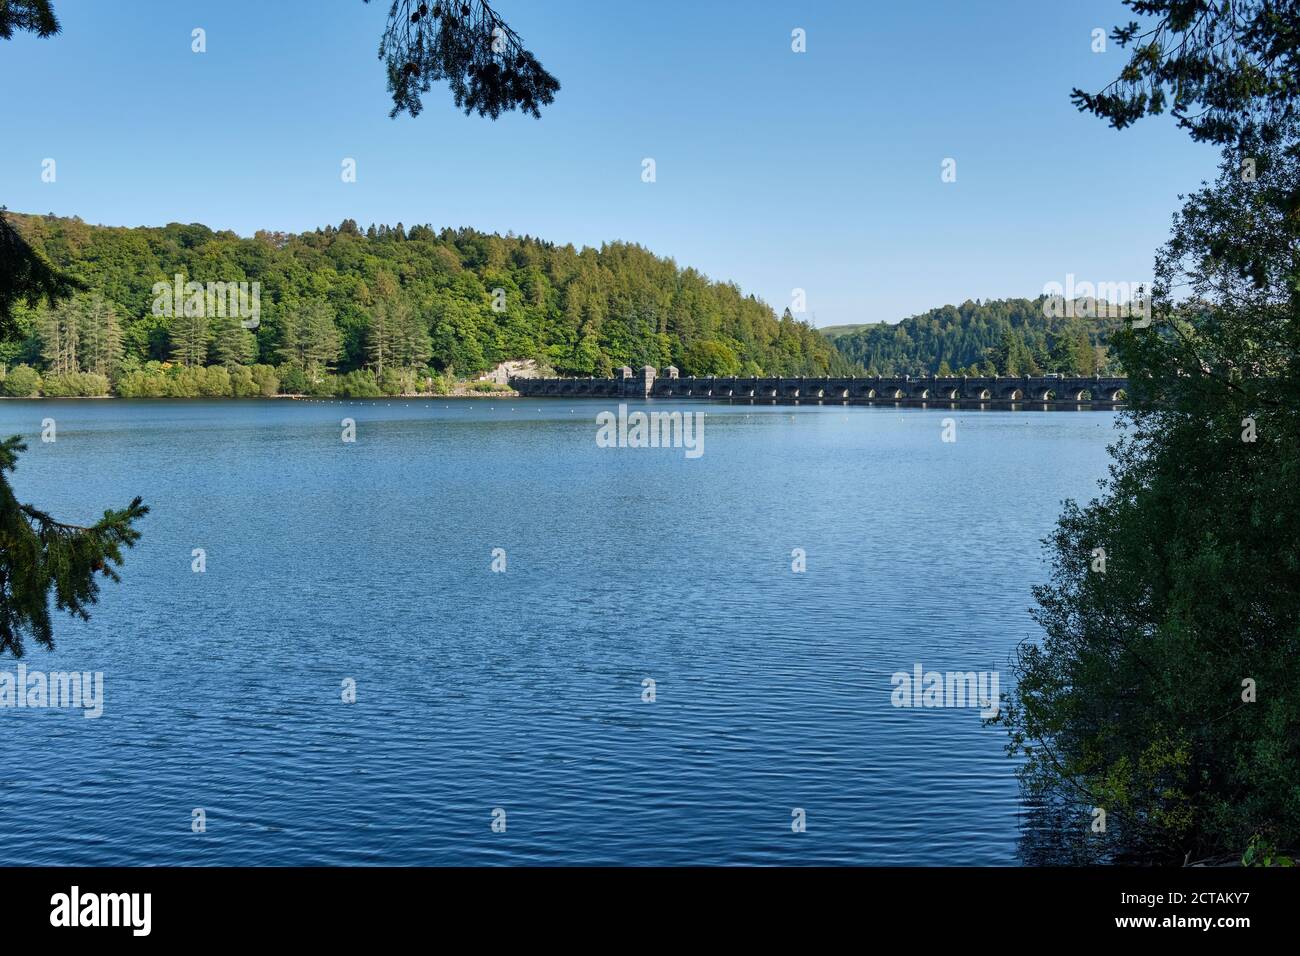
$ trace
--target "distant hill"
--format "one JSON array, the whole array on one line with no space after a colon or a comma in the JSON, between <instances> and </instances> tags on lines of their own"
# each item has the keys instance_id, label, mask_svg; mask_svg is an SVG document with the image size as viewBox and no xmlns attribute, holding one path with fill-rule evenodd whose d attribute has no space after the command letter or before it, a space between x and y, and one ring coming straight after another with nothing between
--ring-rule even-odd
<instances>
[{"instance_id":1,"label":"distant hill","mask_svg":"<svg viewBox=\"0 0 1300 956\"><path fill-rule=\"evenodd\" d=\"M621 365L678 366L684 374L817 375L850 373L853 366L808 324L780 314L732 283L719 282L634 244L618 242L583 249L537 239L423 225L361 226L352 220L301 234L259 232L250 238L192 223L140 228L93 226L74 218L7 213L27 241L54 265L86 283L88 296L102 296L97 328L114 335L110 377L156 362L227 366L310 364L341 374L365 368L475 375L505 360L532 359L565 375L609 375ZM260 282L261 323L248 335L240 327L181 316L169 320L154 314L155 283L172 283L176 275L197 283ZM27 339L0 347L0 362L77 373L85 358L71 356L40 309L17 316Z\"/></svg>"},{"instance_id":2,"label":"distant hill","mask_svg":"<svg viewBox=\"0 0 1300 956\"><path fill-rule=\"evenodd\" d=\"M817 330L825 337L832 340L840 336L853 333L868 327L868 323L858 323L823 327Z\"/></svg>"},{"instance_id":3,"label":"distant hill","mask_svg":"<svg viewBox=\"0 0 1300 956\"><path fill-rule=\"evenodd\" d=\"M847 359L866 368L869 374L994 374L1015 375L1060 372L1070 374L1114 373L1118 371L1107 347L1109 337L1120 325L1121 319L1051 318L1044 314L1043 297L1034 300L1018 298L948 305L893 323L829 327L820 330Z\"/></svg>"}]
</instances>

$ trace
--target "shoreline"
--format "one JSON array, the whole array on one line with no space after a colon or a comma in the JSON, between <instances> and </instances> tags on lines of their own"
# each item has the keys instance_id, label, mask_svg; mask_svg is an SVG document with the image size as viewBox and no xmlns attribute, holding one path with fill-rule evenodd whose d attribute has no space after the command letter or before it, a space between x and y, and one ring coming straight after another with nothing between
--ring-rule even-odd
<instances>
[{"instance_id":1,"label":"shoreline","mask_svg":"<svg viewBox=\"0 0 1300 956\"><path fill-rule=\"evenodd\" d=\"M515 391L490 393L463 393L444 395L414 394L357 397L333 396L280 395L260 397L148 397L122 398L118 396L42 396L28 397L0 396L0 401L33 402L99 401L164 402L265 402L288 401L315 402L375 402L401 400L407 401L488 400L521 399L525 401L574 402L613 401L624 404L685 403L763 406L844 406L910 409L939 409L1009 411L1119 411L1128 407L1127 402L977 400L933 401L916 399L738 398L711 397L559 396L527 396Z\"/></svg>"},{"instance_id":2,"label":"shoreline","mask_svg":"<svg viewBox=\"0 0 1300 956\"><path fill-rule=\"evenodd\" d=\"M294 400L301 401L323 401L328 400L351 401L364 400L377 401L385 399L419 399L436 400L459 399L502 398L521 397L517 391L486 393L458 393L443 395L433 395L422 393L362 397L330 396L315 396L295 394L279 394L272 396L211 396L173 397L169 396L124 398L116 395L78 396L10 396L0 395L0 401L22 401L33 402L56 401L177 401L181 402L270 401Z\"/></svg>"}]
</instances>

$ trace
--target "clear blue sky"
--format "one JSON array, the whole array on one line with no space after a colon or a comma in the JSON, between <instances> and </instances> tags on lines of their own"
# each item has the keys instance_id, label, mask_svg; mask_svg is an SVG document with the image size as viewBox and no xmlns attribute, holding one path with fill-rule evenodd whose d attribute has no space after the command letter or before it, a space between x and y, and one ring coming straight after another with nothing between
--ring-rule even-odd
<instances>
[{"instance_id":1,"label":"clear blue sky","mask_svg":"<svg viewBox=\"0 0 1300 956\"><path fill-rule=\"evenodd\" d=\"M0 202L17 211L80 216L89 222L122 225L198 222L248 235L261 228L296 232L343 220L475 227L585 245L626 239L755 293L780 310L796 286L807 290L808 318L819 325L895 319L964 299L1038 295L1049 280L1127 281L1148 278L1178 197L1212 174L1217 156L1159 117L1120 134L1070 106L1071 86L1100 87L1120 69L1123 52L1091 53L1091 29L1130 19L1120 0L861 0L813 3L724 0L498 0L496 6L563 87L540 121L513 113L495 122L457 112L445 90L435 87L420 118L393 118L377 47L389 0L121 0L54 0L64 33L43 41L26 34L0 43L6 136L0 147ZM358 182L340 182L342 158L357 159ZM192 28L206 29L208 52L191 53ZM941 183L941 161L957 159L957 183ZM791 53L790 32L807 30L807 53ZM57 159L57 183L41 182L41 161ZM642 158L656 159L657 183L641 182Z\"/></svg>"}]
</instances>

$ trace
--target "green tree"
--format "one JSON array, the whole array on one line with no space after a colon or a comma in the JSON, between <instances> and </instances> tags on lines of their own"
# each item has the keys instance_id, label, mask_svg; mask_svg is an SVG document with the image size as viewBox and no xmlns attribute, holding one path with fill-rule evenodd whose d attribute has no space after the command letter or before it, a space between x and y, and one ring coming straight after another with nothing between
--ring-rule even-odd
<instances>
[{"instance_id":1,"label":"green tree","mask_svg":"<svg viewBox=\"0 0 1300 956\"><path fill-rule=\"evenodd\" d=\"M211 338L211 328L202 308L190 308L178 307L169 322L168 329L172 359L186 366L202 366L207 359Z\"/></svg>"},{"instance_id":2,"label":"green tree","mask_svg":"<svg viewBox=\"0 0 1300 956\"><path fill-rule=\"evenodd\" d=\"M1047 543L1052 579L1034 592L1044 641L1022 647L1016 662L1016 686L997 719L1008 728L1010 750L1023 756L1022 780L1036 804L1108 808L1108 847L1135 858L1168 862L1260 856L1259 847L1300 845L1300 699L1293 680L1300 636L1300 494L1293 476L1300 473L1300 140L1293 120L1298 19L1294 2L1178 3L1156 0L1129 5L1165 17L1138 45L1115 90L1080 102L1120 127L1173 101L1173 112L1194 137L1227 144L1217 183L1188 198L1157 261L1152 326L1118 332L1112 344L1130 379L1129 409L1102 495L1084 507L1070 501ZM1126 42L1140 36L1135 25L1116 34Z\"/></svg>"},{"instance_id":3,"label":"green tree","mask_svg":"<svg viewBox=\"0 0 1300 956\"><path fill-rule=\"evenodd\" d=\"M1116 347L1131 377L1129 429L1113 449L1115 458L1104 495L1084 508L1070 502L1050 540L1053 580L1035 591L1045 641L1022 648L1017 661L1017 692L1002 716L1024 761L1023 778L1036 801L1052 797L1106 807L1124 853L1170 862L1239 854L1259 835L1282 846L1300 845L1300 700L1293 681L1300 646L1300 494L1293 477L1300 472L1300 383L1296 375L1300 320L1300 236L1279 198L1300 187L1300 159L1274 151L1258 184L1243 183L1230 151L1217 186L1190 197L1157 264L1157 323L1117 335ZM1243 241L1254 243L1273 268L1259 276L1234 270L1216 250ZM1175 302L1169 290L1190 288L1191 298Z\"/></svg>"},{"instance_id":4,"label":"green tree","mask_svg":"<svg viewBox=\"0 0 1300 956\"><path fill-rule=\"evenodd\" d=\"M1052 347L1050 355L1052 370L1063 374L1072 375L1080 374L1083 358L1080 354L1080 348L1078 340L1073 335L1065 334L1057 337Z\"/></svg>"},{"instance_id":5,"label":"green tree","mask_svg":"<svg viewBox=\"0 0 1300 956\"><path fill-rule=\"evenodd\" d=\"M8 220L5 207L0 206L0 340L10 340L18 333L13 308L21 302L33 308L43 302L52 305L84 287L82 283L54 267L36 250L31 246ZM10 24L23 22L21 17L14 18L12 11L2 11L0 15L0 38L7 36L4 32L5 18L10 17Z\"/></svg>"},{"instance_id":6,"label":"green tree","mask_svg":"<svg viewBox=\"0 0 1300 956\"><path fill-rule=\"evenodd\" d=\"M1034 375L1041 374L1038 365L1021 335L1010 329L1004 329L999 345L989 350L988 357L989 364L996 370L994 374L1013 376Z\"/></svg>"},{"instance_id":7,"label":"green tree","mask_svg":"<svg viewBox=\"0 0 1300 956\"><path fill-rule=\"evenodd\" d=\"M739 373L741 364L734 351L723 342L711 338L692 343L683 353L682 360L683 370L688 374L699 376L715 375L720 376L733 376Z\"/></svg>"},{"instance_id":8,"label":"green tree","mask_svg":"<svg viewBox=\"0 0 1300 956\"><path fill-rule=\"evenodd\" d=\"M399 310L395 317L392 342L392 353L394 361L398 368L408 370L425 366L431 357L433 349L432 340L422 317L411 308Z\"/></svg>"},{"instance_id":9,"label":"green tree","mask_svg":"<svg viewBox=\"0 0 1300 956\"><path fill-rule=\"evenodd\" d=\"M95 292L84 298L78 311L78 332L81 366L85 371L109 378L116 377L123 355L123 339L122 330L115 310L99 293Z\"/></svg>"},{"instance_id":10,"label":"green tree","mask_svg":"<svg viewBox=\"0 0 1300 956\"><path fill-rule=\"evenodd\" d=\"M78 348L82 323L77 302L73 299L69 299L43 310L36 322L36 333L41 345L41 359L53 374L62 375L79 371Z\"/></svg>"},{"instance_id":11,"label":"green tree","mask_svg":"<svg viewBox=\"0 0 1300 956\"><path fill-rule=\"evenodd\" d=\"M400 298L396 281L389 273L380 273L375 284L375 296L366 330L366 354L376 376L383 377L386 362L391 365L394 361L401 330L409 320L405 303Z\"/></svg>"},{"instance_id":12,"label":"green tree","mask_svg":"<svg viewBox=\"0 0 1300 956\"><path fill-rule=\"evenodd\" d=\"M942 361L952 368L980 367L991 354L990 374L1027 374L1023 371L1004 372L1008 358L1017 369L1040 369L1053 362L1048 342L1059 342L1064 335L1083 336L1087 341L1086 352L1107 351L1108 338L1122 325L1118 319L1099 319L1083 325L1066 318L1047 315L1042 298L991 300L944 306L897 322L869 324L837 336L832 345L850 362L879 370L881 374L937 374Z\"/></svg>"},{"instance_id":13,"label":"green tree","mask_svg":"<svg viewBox=\"0 0 1300 956\"><path fill-rule=\"evenodd\" d=\"M49 649L54 645L49 600L53 593L55 608L85 619L100 593L96 574L119 581L115 567L122 563L122 546L133 546L140 534L133 524L148 512L138 497L120 511L106 511L100 522L84 527L66 524L16 498L6 474L16 469L18 456L26 448L19 435L0 442L0 652L21 656L28 636ZM12 338L16 331L12 309L20 301L34 307L43 300L53 306L82 285L54 268L9 224L0 206L0 340ZM60 27L47 0L8 0L0 5L0 39L11 38L15 29L31 31L44 38L57 33ZM14 369L5 380L6 392L16 384L11 379L21 369Z\"/></svg>"},{"instance_id":14,"label":"green tree","mask_svg":"<svg viewBox=\"0 0 1300 956\"><path fill-rule=\"evenodd\" d=\"M342 346L341 334L335 322L333 311L324 299L312 299L287 310L281 317L281 344L277 354L282 360L296 364L311 383L320 383L340 357Z\"/></svg>"},{"instance_id":15,"label":"green tree","mask_svg":"<svg viewBox=\"0 0 1300 956\"><path fill-rule=\"evenodd\" d=\"M245 328L238 316L218 316L212 323L212 353L217 363L228 370L253 363L256 351L256 341L252 332Z\"/></svg>"},{"instance_id":16,"label":"green tree","mask_svg":"<svg viewBox=\"0 0 1300 956\"><path fill-rule=\"evenodd\" d=\"M1 384L4 394L11 397L28 398L39 394L42 382L39 373L28 365L18 365L7 373Z\"/></svg>"},{"instance_id":17,"label":"green tree","mask_svg":"<svg viewBox=\"0 0 1300 956\"><path fill-rule=\"evenodd\" d=\"M256 336L280 366L315 366L309 391L322 387L335 366L341 374L363 367L404 370L426 366L469 376L505 359L539 358L562 374L597 374L625 364L666 366L681 356L688 341L723 342L744 366L782 375L853 374L859 366L815 330L791 317L777 318L769 307L729 283L715 282L630 244L613 243L597 249L576 250L533 239L415 226L406 240L388 225L369 230L323 229L293 236L235 238L196 224L117 229L89 226L74 219L14 215L10 218L36 253L64 272L93 275L96 289L121 306L124 355L116 381L154 361L173 359L192 366L229 359L208 340L214 330L197 316L153 316L151 287L159 275L211 273L214 261L234 257L248 281L260 281L268 294L267 318ZM914 333L911 341L951 356L963 353L950 339L962 335L958 325L928 339ZM39 361L15 345L0 361ZM505 312L493 309L493 288L507 291ZM916 350L904 356L911 367L931 361ZM27 333L30 313L20 305L15 318ZM283 369L286 384L297 382L292 372Z\"/></svg>"},{"instance_id":18,"label":"green tree","mask_svg":"<svg viewBox=\"0 0 1300 956\"><path fill-rule=\"evenodd\" d=\"M16 499L5 474L16 469L18 455L27 448L17 435L0 443L0 654L23 655L26 637L49 649L53 649L53 631L48 597L53 593L56 609L87 620L89 607L99 599L99 575L114 581L120 580L114 566L122 563L122 548L134 545L140 534L133 524L149 511L137 497L123 510L106 512L96 524L84 527L66 524Z\"/></svg>"},{"instance_id":19,"label":"green tree","mask_svg":"<svg viewBox=\"0 0 1300 956\"><path fill-rule=\"evenodd\" d=\"M1112 31L1112 39L1122 48L1131 48L1130 59L1114 81L1097 94L1075 89L1072 95L1077 108L1105 118L1116 128L1125 128L1143 117L1169 111L1194 139L1225 145L1238 145L1253 138L1266 143L1275 140L1295 118L1300 95L1300 0L1123 0L1136 14L1150 18L1144 23L1133 21Z\"/></svg>"}]
</instances>

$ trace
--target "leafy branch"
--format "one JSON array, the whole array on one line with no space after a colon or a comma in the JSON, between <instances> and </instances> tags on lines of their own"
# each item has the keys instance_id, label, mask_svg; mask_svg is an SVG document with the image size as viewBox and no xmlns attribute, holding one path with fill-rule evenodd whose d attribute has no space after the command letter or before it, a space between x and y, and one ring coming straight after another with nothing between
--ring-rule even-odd
<instances>
[{"instance_id":1,"label":"leafy branch","mask_svg":"<svg viewBox=\"0 0 1300 956\"><path fill-rule=\"evenodd\" d=\"M1078 109L1108 119L1117 130L1131 125L1144 116L1170 112L1194 139L1228 145L1254 134L1274 137L1279 126L1295 118L1300 97L1300 0L1123 0L1137 15L1158 18L1154 26L1145 30L1136 20L1113 30L1110 38L1121 48L1132 49L1129 60L1116 79L1097 94L1074 88L1071 99Z\"/></svg>"},{"instance_id":2,"label":"leafy branch","mask_svg":"<svg viewBox=\"0 0 1300 956\"><path fill-rule=\"evenodd\" d=\"M47 513L18 502L4 472L15 470L19 453L27 450L19 435L0 442L0 654L11 652L16 658L23 655L25 637L30 636L47 649L54 648L48 595L53 591L55 607L85 621L89 616L88 607L99 600L99 575L115 582L121 580L115 568L123 563L123 547L132 547L141 534L133 524L149 511L138 496L125 509L105 511L103 517L91 526L79 526L57 521Z\"/></svg>"},{"instance_id":3,"label":"leafy branch","mask_svg":"<svg viewBox=\"0 0 1300 956\"><path fill-rule=\"evenodd\" d=\"M394 0L389 10L387 27L380 41L379 58L386 62L389 89L395 102L390 117L406 110L413 118L422 111L421 95L428 92L434 82L447 81L457 106L468 115L474 112L497 119L502 112L517 109L540 118L540 107L552 103L560 84L525 47L518 34L483 0L454 1Z\"/></svg>"}]
</instances>

